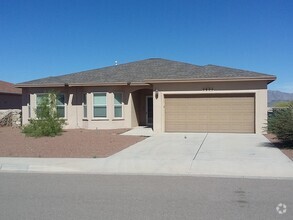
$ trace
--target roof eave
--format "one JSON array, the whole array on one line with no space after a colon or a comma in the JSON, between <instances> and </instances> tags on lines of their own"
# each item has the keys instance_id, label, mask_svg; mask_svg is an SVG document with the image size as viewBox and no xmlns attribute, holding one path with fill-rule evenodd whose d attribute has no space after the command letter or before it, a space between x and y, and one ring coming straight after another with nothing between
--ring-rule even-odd
<instances>
[{"instance_id":1,"label":"roof eave","mask_svg":"<svg viewBox=\"0 0 293 220\"><path fill-rule=\"evenodd\" d=\"M59 84L53 83L55 84L16 84L15 87L20 88L32 88L30 87L38 88L47 87L45 88L50 87L63 87L66 85L63 83L57 83Z\"/></svg>"},{"instance_id":2,"label":"roof eave","mask_svg":"<svg viewBox=\"0 0 293 220\"><path fill-rule=\"evenodd\" d=\"M16 92L12 92L0 91L1 94L16 95L22 95L21 91L20 93Z\"/></svg>"},{"instance_id":3,"label":"roof eave","mask_svg":"<svg viewBox=\"0 0 293 220\"><path fill-rule=\"evenodd\" d=\"M59 87L63 87L67 86L72 87L80 87L85 86L83 87L98 86L146 86L151 84L160 83L176 83L180 82L184 83L197 82L229 82L260 81L266 81L267 83L268 84L276 80L276 76L271 76L269 77L245 77L223 78L201 78L179 79L145 79L144 82L107 82L99 83L101 82L79 83L64 83L32 84L16 84L15 87L20 88L40 88Z\"/></svg>"},{"instance_id":4,"label":"roof eave","mask_svg":"<svg viewBox=\"0 0 293 220\"><path fill-rule=\"evenodd\" d=\"M32 87L37 88L47 87L45 88L52 87L66 87L64 86L73 87L83 87L102 86L145 86L150 84L143 82L108 82L102 83L96 82L92 82L90 83L73 83L47 84L17 84L16 87L21 88L28 88Z\"/></svg>"},{"instance_id":5,"label":"roof eave","mask_svg":"<svg viewBox=\"0 0 293 220\"><path fill-rule=\"evenodd\" d=\"M80 87L84 86L88 87L97 86L144 86L149 85L148 83L140 82L110 82L108 83L69 83L69 87Z\"/></svg>"},{"instance_id":6,"label":"roof eave","mask_svg":"<svg viewBox=\"0 0 293 220\"><path fill-rule=\"evenodd\" d=\"M180 82L184 83L191 82L234 82L243 81L241 82L248 81L266 81L268 84L276 80L276 77L274 76L270 77L248 77L222 78L200 78L182 79L146 79L145 82L148 83L152 84L157 83L176 83Z\"/></svg>"}]
</instances>

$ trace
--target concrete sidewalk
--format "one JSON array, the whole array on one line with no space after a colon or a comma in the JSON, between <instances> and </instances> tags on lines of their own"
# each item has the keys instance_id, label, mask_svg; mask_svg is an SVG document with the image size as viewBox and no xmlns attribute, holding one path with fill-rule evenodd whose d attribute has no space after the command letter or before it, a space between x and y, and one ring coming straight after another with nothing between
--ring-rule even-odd
<instances>
[{"instance_id":1,"label":"concrete sidewalk","mask_svg":"<svg viewBox=\"0 0 293 220\"><path fill-rule=\"evenodd\" d=\"M249 134L198 134L166 133L151 137L107 158L92 158L88 159L68 158L0 158L0 171L5 172L19 171L24 172L87 173L112 174L140 174L163 175L193 175L216 176L242 177L263 178L293 178L293 162L288 158L278 149L272 147L267 139L261 135Z\"/></svg>"}]
</instances>

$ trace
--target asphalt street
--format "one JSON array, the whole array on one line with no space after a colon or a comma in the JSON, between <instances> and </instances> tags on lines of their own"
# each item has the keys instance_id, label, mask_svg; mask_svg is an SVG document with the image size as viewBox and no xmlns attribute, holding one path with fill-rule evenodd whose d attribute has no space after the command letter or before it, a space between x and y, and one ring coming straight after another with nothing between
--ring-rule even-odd
<instances>
[{"instance_id":1,"label":"asphalt street","mask_svg":"<svg viewBox=\"0 0 293 220\"><path fill-rule=\"evenodd\" d=\"M234 219L292 219L293 213L293 180L286 180L253 179L235 178L219 178L176 176L136 176L116 175L38 174L14 173L0 173L0 220L21 219L71 219L146 219Z\"/></svg>"}]
</instances>

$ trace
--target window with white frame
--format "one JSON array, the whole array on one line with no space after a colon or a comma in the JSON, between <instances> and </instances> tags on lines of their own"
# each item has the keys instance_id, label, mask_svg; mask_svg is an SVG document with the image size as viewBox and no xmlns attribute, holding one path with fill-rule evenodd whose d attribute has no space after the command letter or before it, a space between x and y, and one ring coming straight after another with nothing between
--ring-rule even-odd
<instances>
[{"instance_id":1,"label":"window with white frame","mask_svg":"<svg viewBox=\"0 0 293 220\"><path fill-rule=\"evenodd\" d=\"M63 94L57 94L56 99L56 110L58 117L66 118L65 117L65 95ZM47 93L44 93L40 94L36 94L36 111L38 111L38 106L42 103L45 98L48 98L48 94Z\"/></svg>"},{"instance_id":2,"label":"window with white frame","mask_svg":"<svg viewBox=\"0 0 293 220\"><path fill-rule=\"evenodd\" d=\"M122 108L123 103L122 99L123 101L123 96L121 92L115 92L114 95L114 117L117 118L122 118L123 116L123 108Z\"/></svg>"},{"instance_id":3,"label":"window with white frame","mask_svg":"<svg viewBox=\"0 0 293 220\"><path fill-rule=\"evenodd\" d=\"M56 101L56 107L57 113L59 117L65 118L65 95L63 94L57 94Z\"/></svg>"},{"instance_id":4,"label":"window with white frame","mask_svg":"<svg viewBox=\"0 0 293 220\"><path fill-rule=\"evenodd\" d=\"M44 99L48 97L48 94L47 93L43 93L41 94L36 94L36 105L37 107L41 104Z\"/></svg>"},{"instance_id":5,"label":"window with white frame","mask_svg":"<svg viewBox=\"0 0 293 220\"><path fill-rule=\"evenodd\" d=\"M94 93L93 96L93 117L96 118L106 118L107 116L107 102L106 97L107 99L107 93Z\"/></svg>"},{"instance_id":6,"label":"window with white frame","mask_svg":"<svg viewBox=\"0 0 293 220\"><path fill-rule=\"evenodd\" d=\"M40 111L40 108L39 107L44 100L45 99L49 98L48 97L48 94L47 93L44 93L40 94L36 94L36 112Z\"/></svg>"},{"instance_id":7,"label":"window with white frame","mask_svg":"<svg viewBox=\"0 0 293 220\"><path fill-rule=\"evenodd\" d=\"M82 97L83 112L83 118L87 118L87 95L85 92Z\"/></svg>"}]
</instances>

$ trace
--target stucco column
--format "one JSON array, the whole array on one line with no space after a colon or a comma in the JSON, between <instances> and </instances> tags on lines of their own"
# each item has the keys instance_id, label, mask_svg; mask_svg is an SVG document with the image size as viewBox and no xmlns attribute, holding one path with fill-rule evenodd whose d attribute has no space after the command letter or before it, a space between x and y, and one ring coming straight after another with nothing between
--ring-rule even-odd
<instances>
[{"instance_id":1,"label":"stucco column","mask_svg":"<svg viewBox=\"0 0 293 220\"><path fill-rule=\"evenodd\" d=\"M164 98L163 97L163 93L159 91L158 92L157 96L156 93L156 88L154 88L153 95L153 129L155 133L159 133L163 132L163 119L164 109L163 102Z\"/></svg>"},{"instance_id":2,"label":"stucco column","mask_svg":"<svg viewBox=\"0 0 293 220\"><path fill-rule=\"evenodd\" d=\"M261 89L256 92L255 103L256 104L255 109L255 118L256 122L255 123L256 127L255 128L255 132L258 134L263 134L267 133L266 128L265 128L267 125L267 89Z\"/></svg>"}]
</instances>

